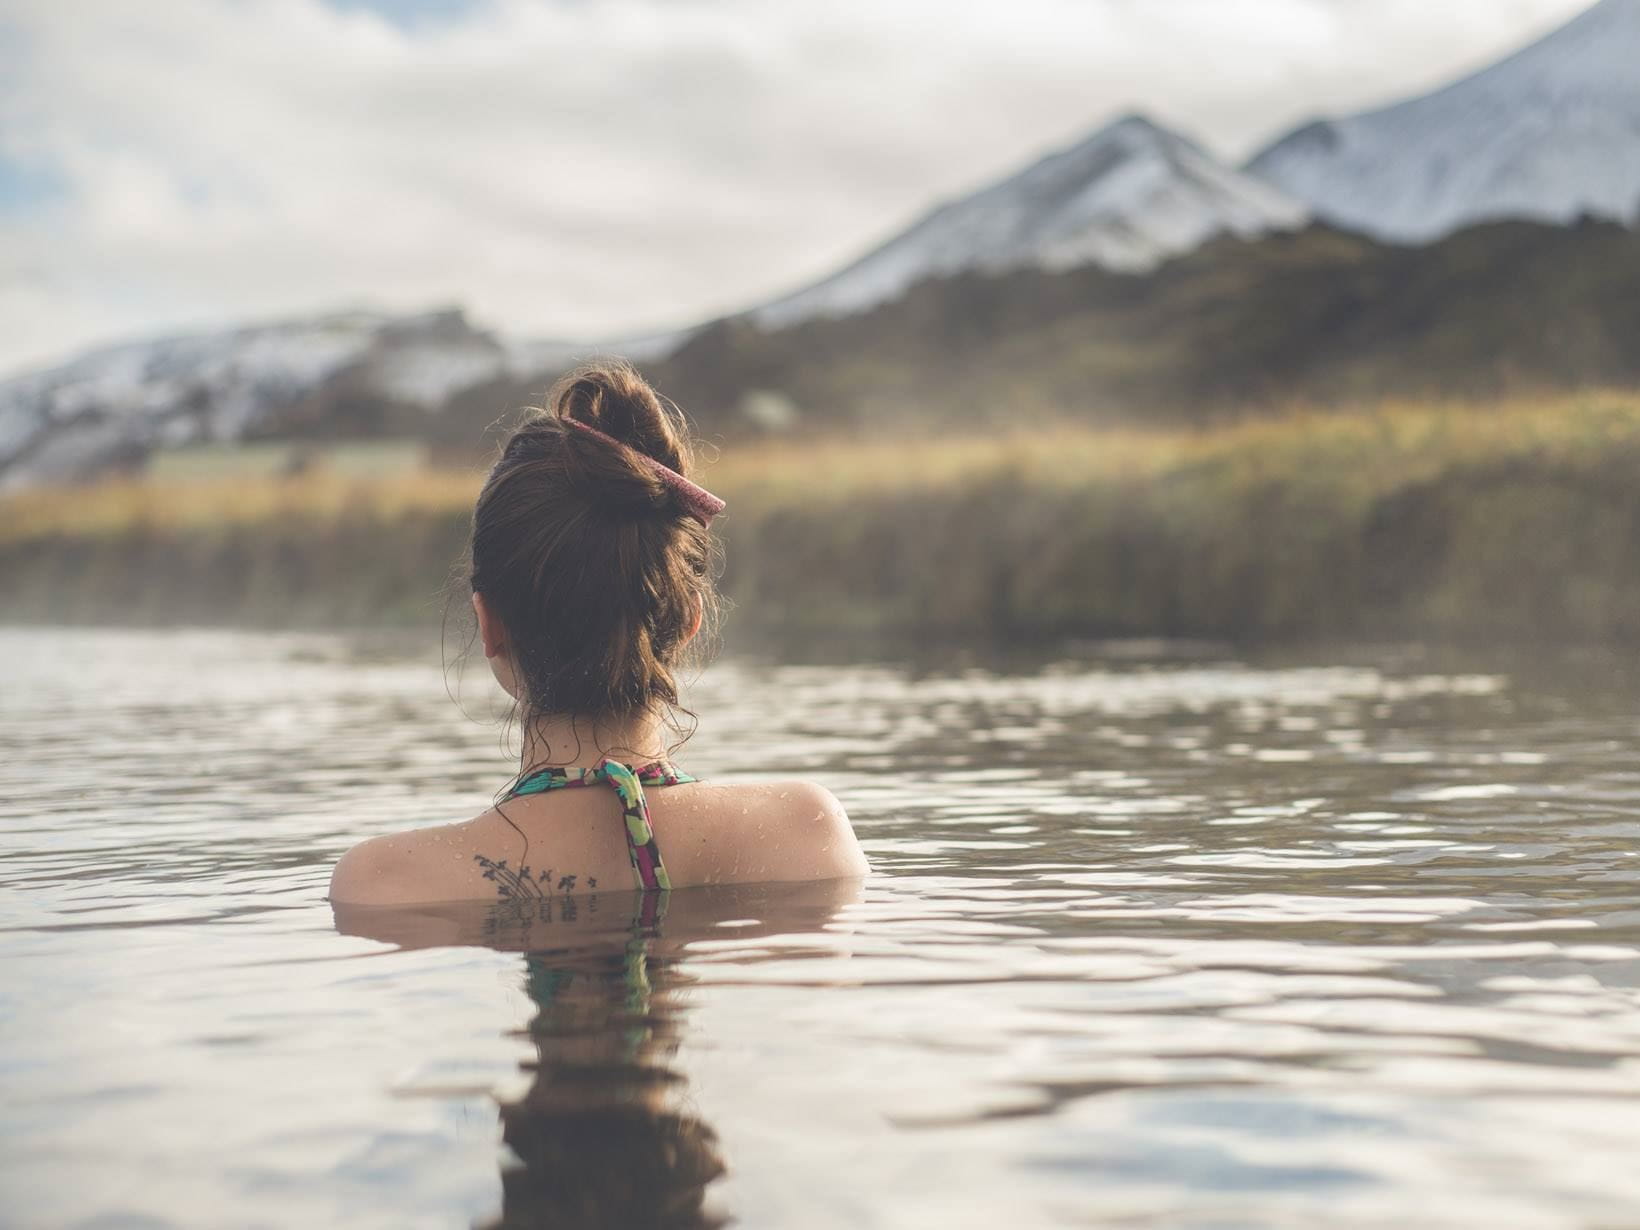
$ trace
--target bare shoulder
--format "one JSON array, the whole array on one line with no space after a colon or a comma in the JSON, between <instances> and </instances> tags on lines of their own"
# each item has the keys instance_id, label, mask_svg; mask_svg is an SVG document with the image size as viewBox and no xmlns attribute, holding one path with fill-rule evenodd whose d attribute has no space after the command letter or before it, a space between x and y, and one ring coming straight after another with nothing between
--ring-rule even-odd
<instances>
[{"instance_id":1,"label":"bare shoulder","mask_svg":"<svg viewBox=\"0 0 1640 1230\"><path fill-rule=\"evenodd\" d=\"M735 827L754 826L757 856L741 862L741 874L770 880L847 878L866 875L871 870L843 805L829 789L808 781L780 781L763 783L702 785L709 808Z\"/></svg>"},{"instance_id":2,"label":"bare shoulder","mask_svg":"<svg viewBox=\"0 0 1640 1230\"><path fill-rule=\"evenodd\" d=\"M870 867L844 806L830 790L816 783L799 781L781 784L789 793L789 823L804 830L810 842L818 844L820 857L828 865L834 867L836 876L862 876L869 873Z\"/></svg>"},{"instance_id":3,"label":"bare shoulder","mask_svg":"<svg viewBox=\"0 0 1640 1230\"><path fill-rule=\"evenodd\" d=\"M444 840L467 829L467 823L390 834L367 839L348 850L334 867L328 896L332 902L358 905L415 903L432 899L428 892L425 852L431 842Z\"/></svg>"},{"instance_id":4,"label":"bare shoulder","mask_svg":"<svg viewBox=\"0 0 1640 1230\"><path fill-rule=\"evenodd\" d=\"M793 821L818 824L839 824L852 830L846 811L841 803L829 789L816 783L804 781L776 782L769 787L779 799L784 801Z\"/></svg>"}]
</instances>

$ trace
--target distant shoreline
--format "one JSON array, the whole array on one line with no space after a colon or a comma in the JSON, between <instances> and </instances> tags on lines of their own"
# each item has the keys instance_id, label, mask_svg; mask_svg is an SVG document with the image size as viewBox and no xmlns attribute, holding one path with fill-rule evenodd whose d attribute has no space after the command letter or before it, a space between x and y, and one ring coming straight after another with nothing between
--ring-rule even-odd
<instances>
[{"instance_id":1,"label":"distant shoreline","mask_svg":"<svg viewBox=\"0 0 1640 1230\"><path fill-rule=\"evenodd\" d=\"M728 449L706 478L727 499L725 588L736 628L834 636L889 634L1043 642L1064 637L1165 637L1270 645L1348 637L1478 642L1640 642L1640 393L1594 392L1506 404L1391 405L1267 418L1195 431L1102 430L1077 426L938 439L798 440ZM319 626L438 626L445 604L442 587L462 547L478 475L437 470L372 479L320 474L158 484L127 481L19 492L0 500L0 616L6 622Z\"/></svg>"}]
</instances>

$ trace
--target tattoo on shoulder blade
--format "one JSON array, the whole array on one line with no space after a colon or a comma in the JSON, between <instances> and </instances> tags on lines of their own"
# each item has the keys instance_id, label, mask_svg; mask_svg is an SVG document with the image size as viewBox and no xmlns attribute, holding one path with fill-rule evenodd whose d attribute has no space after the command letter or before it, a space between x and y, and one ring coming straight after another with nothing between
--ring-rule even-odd
<instances>
[{"instance_id":1,"label":"tattoo on shoulder blade","mask_svg":"<svg viewBox=\"0 0 1640 1230\"><path fill-rule=\"evenodd\" d=\"M496 885L499 897L506 899L538 899L549 895L551 890L552 870L538 875L526 864L516 868L510 867L508 859L493 860L481 854L475 854L474 859L483 869L483 877Z\"/></svg>"},{"instance_id":2,"label":"tattoo on shoulder blade","mask_svg":"<svg viewBox=\"0 0 1640 1230\"><path fill-rule=\"evenodd\" d=\"M541 900L551 897L555 893L573 893L582 877L577 874L557 875L552 867L536 873L527 863L515 868L510 866L508 859L493 860L481 854L474 854L474 860L483 870L483 878L495 883L499 898L506 900ZM586 887L595 891L598 882L595 877L586 877Z\"/></svg>"},{"instance_id":3,"label":"tattoo on shoulder blade","mask_svg":"<svg viewBox=\"0 0 1640 1230\"><path fill-rule=\"evenodd\" d=\"M526 863L514 869L507 859L494 860L482 855L474 855L474 859L483 869L484 878L496 884L498 900L485 924L486 931L491 937L507 933L512 942L518 942L520 931L526 944L535 924L572 923L578 920L583 904L589 915L597 915L599 908L598 880L593 877L585 877L586 896L577 898L573 891L583 878L573 873L555 877L553 868L536 873Z\"/></svg>"}]
</instances>

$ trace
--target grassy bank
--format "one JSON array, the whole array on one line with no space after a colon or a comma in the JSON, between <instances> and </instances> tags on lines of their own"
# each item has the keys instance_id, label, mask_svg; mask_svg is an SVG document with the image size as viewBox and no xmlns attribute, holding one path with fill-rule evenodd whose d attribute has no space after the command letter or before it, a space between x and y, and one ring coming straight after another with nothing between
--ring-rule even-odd
<instances>
[{"instance_id":1,"label":"grassy bank","mask_svg":"<svg viewBox=\"0 0 1640 1230\"><path fill-rule=\"evenodd\" d=\"M1311 415L1302 411L1198 432L1098 431L1067 426L999 436L816 442L726 449L707 478L730 502L726 587L741 625L996 634L1168 635L1263 640L1343 636L1640 641L1640 394L1597 393L1504 405L1393 405ZM157 486L131 483L19 493L0 502L0 618L309 624L326 620L412 622L436 617L449 564L459 551L478 475L437 473L366 480L319 476Z\"/></svg>"}]
</instances>

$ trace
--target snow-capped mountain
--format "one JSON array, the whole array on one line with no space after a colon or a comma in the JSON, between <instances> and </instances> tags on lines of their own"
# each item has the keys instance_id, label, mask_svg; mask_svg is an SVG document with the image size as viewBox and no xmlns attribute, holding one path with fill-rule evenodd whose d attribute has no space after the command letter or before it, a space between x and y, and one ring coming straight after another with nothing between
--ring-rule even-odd
<instances>
[{"instance_id":1,"label":"snow-capped mountain","mask_svg":"<svg viewBox=\"0 0 1640 1230\"><path fill-rule=\"evenodd\" d=\"M1568 224L1583 213L1631 224L1640 223L1640 0L1602 0L1565 26L1493 66L1426 96L1360 115L1308 124L1258 154L1245 169L1310 205L1318 217L1395 242L1424 243L1478 221L1513 217Z\"/></svg>"},{"instance_id":2,"label":"snow-capped mountain","mask_svg":"<svg viewBox=\"0 0 1640 1230\"><path fill-rule=\"evenodd\" d=\"M407 316L354 312L99 348L55 367L0 380L0 487L79 476L114 461L197 441L235 440L344 382L349 394L432 411L454 393L502 374L540 371L568 357L573 348L546 343L510 343L471 327L459 311L449 310Z\"/></svg>"},{"instance_id":3,"label":"snow-capped mountain","mask_svg":"<svg viewBox=\"0 0 1640 1230\"><path fill-rule=\"evenodd\" d=\"M1602 0L1567 25L1495 65L1432 94L1358 116L1312 123L1277 142L1240 170L1226 166L1191 140L1131 115L989 187L936 208L914 225L832 276L740 316L766 329L864 311L896 299L922 280L966 272L1059 271L1089 265L1140 273L1226 233L1246 238L1302 227L1313 217L1395 242L1427 243L1474 222L1514 216L1566 224L1586 213L1640 226L1640 0ZM541 377L588 353L622 353L643 361L674 353L696 330L601 345L519 341L474 328L457 310L412 316L357 312L102 348L48 369L0 380L0 487L89 474L111 463L198 440L233 440L305 421L311 426L350 401L375 401L403 409L435 411L462 391L496 378Z\"/></svg>"},{"instance_id":4,"label":"snow-capped mountain","mask_svg":"<svg viewBox=\"0 0 1640 1230\"><path fill-rule=\"evenodd\" d=\"M154 451L204 441L234 441L271 427L289 427L289 418L340 399L369 400L435 414L455 395L499 377L542 380L589 355L615 353L640 361L667 353L680 343L684 334L659 334L598 344L502 336L474 327L458 308L404 315L356 311L100 347L55 366L0 379L0 489L80 477Z\"/></svg>"},{"instance_id":5,"label":"snow-capped mountain","mask_svg":"<svg viewBox=\"0 0 1640 1230\"><path fill-rule=\"evenodd\" d=\"M766 328L779 328L810 317L857 313L894 298L920 280L970 271L998 273L1021 268L1062 270L1092 263L1123 271L1144 271L1225 231L1247 238L1304 225L1307 209L1282 192L1222 164L1195 143L1140 116L1130 116L1000 182L934 210L915 225L829 278L751 312L752 320Z\"/></svg>"}]
</instances>

